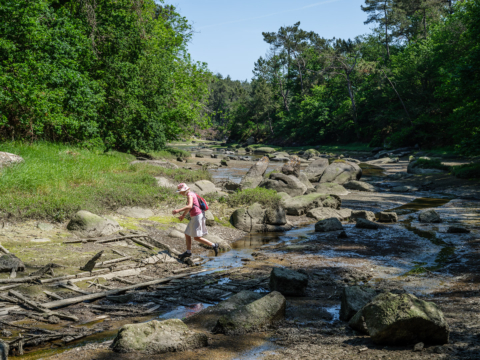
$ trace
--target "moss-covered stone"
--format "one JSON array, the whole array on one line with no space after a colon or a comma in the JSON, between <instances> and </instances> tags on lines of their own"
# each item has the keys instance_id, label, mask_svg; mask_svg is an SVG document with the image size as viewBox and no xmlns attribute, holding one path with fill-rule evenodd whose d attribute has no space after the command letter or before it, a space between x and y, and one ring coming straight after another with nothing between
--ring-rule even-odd
<instances>
[{"instance_id":1,"label":"moss-covered stone","mask_svg":"<svg viewBox=\"0 0 480 360\"><path fill-rule=\"evenodd\" d=\"M124 325L119 331L113 343L112 347L114 351L123 353L134 352L140 352L150 354L157 354L190 350L206 346L208 345L208 339L205 334L193 332L179 319L172 319L163 321L153 320L145 323Z\"/></svg>"}]
</instances>

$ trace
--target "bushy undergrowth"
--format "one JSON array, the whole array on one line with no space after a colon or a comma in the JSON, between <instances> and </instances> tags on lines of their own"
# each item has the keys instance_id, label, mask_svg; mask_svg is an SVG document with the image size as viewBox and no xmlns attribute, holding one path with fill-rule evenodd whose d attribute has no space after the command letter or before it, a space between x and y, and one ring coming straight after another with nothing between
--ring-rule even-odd
<instances>
[{"instance_id":1,"label":"bushy undergrowth","mask_svg":"<svg viewBox=\"0 0 480 360\"><path fill-rule=\"evenodd\" d=\"M480 179L480 163L475 163L471 164L468 164L457 166L452 167L451 170L452 170L452 174L456 176L457 178L466 179Z\"/></svg>"},{"instance_id":2,"label":"bushy undergrowth","mask_svg":"<svg viewBox=\"0 0 480 360\"><path fill-rule=\"evenodd\" d=\"M252 189L246 189L235 193L230 195L225 200L227 204L231 207L249 206L255 203L259 203L267 207L275 207L281 203L281 198L275 190L260 188L256 188Z\"/></svg>"},{"instance_id":3,"label":"bushy undergrowth","mask_svg":"<svg viewBox=\"0 0 480 360\"><path fill-rule=\"evenodd\" d=\"M450 169L450 167L441 163L441 161L436 159L434 160L422 159L418 159L417 161L416 159L415 167L420 168L433 169L437 169L447 171L451 170Z\"/></svg>"},{"instance_id":4,"label":"bushy undergrowth","mask_svg":"<svg viewBox=\"0 0 480 360\"><path fill-rule=\"evenodd\" d=\"M21 143L2 143L0 150L22 156L26 162L14 166L3 168L0 172L0 218L33 218L63 221L81 208L99 214L114 210L122 206L157 206L163 202L174 200L177 195L173 191L157 186L155 176L166 176L178 182L187 182L210 178L210 173L203 171L193 171L182 169L167 169L146 164L129 165L135 156L117 152L104 153L100 151L88 150L48 143L25 144Z\"/></svg>"}]
</instances>

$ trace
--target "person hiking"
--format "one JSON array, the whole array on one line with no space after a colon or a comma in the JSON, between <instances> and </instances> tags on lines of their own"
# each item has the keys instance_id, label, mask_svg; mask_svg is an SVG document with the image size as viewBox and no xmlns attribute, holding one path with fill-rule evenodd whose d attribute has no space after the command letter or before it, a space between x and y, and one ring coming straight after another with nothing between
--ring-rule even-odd
<instances>
[{"instance_id":1,"label":"person hiking","mask_svg":"<svg viewBox=\"0 0 480 360\"><path fill-rule=\"evenodd\" d=\"M208 233L206 225L206 219L204 211L202 210L197 196L185 183L182 183L177 186L177 193L187 197L187 205L180 209L171 211L173 215L184 212L179 218L181 222L189 211L191 218L185 231L186 244L187 250L178 257L182 260L192 256L191 250L192 242L192 238L197 241L211 247L214 251L216 256L218 255L219 247L219 243L213 243L202 237Z\"/></svg>"}]
</instances>

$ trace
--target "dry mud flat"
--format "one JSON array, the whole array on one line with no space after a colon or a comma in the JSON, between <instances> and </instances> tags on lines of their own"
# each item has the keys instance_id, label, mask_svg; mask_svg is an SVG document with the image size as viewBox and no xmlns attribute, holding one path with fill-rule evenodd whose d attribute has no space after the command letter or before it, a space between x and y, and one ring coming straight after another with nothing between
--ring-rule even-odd
<instances>
[{"instance_id":1,"label":"dry mud flat","mask_svg":"<svg viewBox=\"0 0 480 360\"><path fill-rule=\"evenodd\" d=\"M314 232L312 225L301 227L283 234L251 235L234 244L233 250L207 263L209 268L232 266L235 271L219 276L214 283L194 289L196 280L178 281L185 286L179 293L183 297L203 289L220 289L234 293L246 289L255 290L259 292L268 291L268 277L272 267L280 266L307 272L310 282L305 297L287 297L286 319L270 331L248 335L230 336L209 334L209 346L195 351L147 356L152 359L411 359L480 359L480 327L479 316L480 294L479 257L480 243L479 201L419 198L408 195L352 193L344 197L344 203L353 208L368 204L369 209L375 211L396 208L400 215L399 222L378 230L356 229L353 224L343 224L348 238L338 238L338 232L318 234ZM397 347L375 345L369 338L350 329L346 323L338 320L342 287L355 284L368 284L377 290L388 290L394 293L411 292L421 299L434 302L442 309L450 327L450 342L442 346L426 344L422 351L413 352L413 345ZM53 357L53 359L142 359L140 354L115 354L108 347L110 343L92 344L71 350ZM443 224L425 225L416 221L419 209L434 207L444 220ZM469 234L446 234L446 227L459 222L471 230ZM185 317L198 310L191 306L163 316ZM203 325L192 323L193 328Z\"/></svg>"}]
</instances>

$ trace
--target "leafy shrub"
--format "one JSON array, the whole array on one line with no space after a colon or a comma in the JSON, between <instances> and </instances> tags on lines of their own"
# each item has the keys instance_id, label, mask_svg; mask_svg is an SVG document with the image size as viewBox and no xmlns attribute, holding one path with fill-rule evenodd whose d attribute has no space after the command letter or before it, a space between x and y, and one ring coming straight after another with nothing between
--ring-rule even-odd
<instances>
[{"instance_id":1,"label":"leafy shrub","mask_svg":"<svg viewBox=\"0 0 480 360\"><path fill-rule=\"evenodd\" d=\"M458 166L454 166L451 168L452 172L452 174L456 176L457 178L466 179L476 179L480 178L480 163L474 163L472 164L466 164Z\"/></svg>"},{"instance_id":2,"label":"leafy shrub","mask_svg":"<svg viewBox=\"0 0 480 360\"><path fill-rule=\"evenodd\" d=\"M269 207L275 207L281 204L281 198L275 190L260 188L255 188L253 189L246 189L235 193L230 195L225 201L230 207L249 206L253 204L258 202L262 205Z\"/></svg>"}]
</instances>

